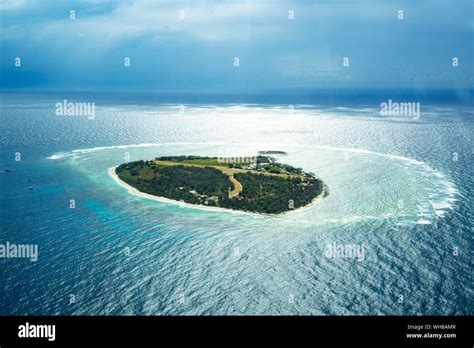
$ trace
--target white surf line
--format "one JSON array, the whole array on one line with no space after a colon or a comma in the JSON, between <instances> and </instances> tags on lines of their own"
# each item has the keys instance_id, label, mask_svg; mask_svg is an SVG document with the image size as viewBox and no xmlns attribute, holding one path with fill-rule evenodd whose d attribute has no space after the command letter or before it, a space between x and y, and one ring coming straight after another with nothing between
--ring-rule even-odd
<instances>
[{"instance_id":1,"label":"white surf line","mask_svg":"<svg viewBox=\"0 0 474 348\"><path fill-rule=\"evenodd\" d=\"M81 149L76 149L69 152L58 152L47 158L50 159L58 159L54 156L69 155L77 153L87 153L115 149L138 148L179 145L203 145L207 146L211 145L228 146L253 146L266 147L270 146L283 147L296 147L312 149L314 148L319 149L323 149L368 154L393 158L409 162L415 164L428 166L431 170L436 171L436 170L432 168L425 162L398 155L382 153L362 148L353 148L339 147L324 145L305 145L293 143L243 143L237 142L233 143L223 142L167 142L163 143L145 143L137 144L119 145L105 146Z\"/></svg>"},{"instance_id":2,"label":"white surf line","mask_svg":"<svg viewBox=\"0 0 474 348\"><path fill-rule=\"evenodd\" d=\"M399 155L381 153L362 148L348 148L323 145L281 144L283 143L248 143L208 142L168 142L164 143L149 143L122 145L105 146L82 149L77 149L66 153L62 152L56 153L46 159L57 160L77 154L83 154L105 150L133 148L140 148L166 146L179 145L219 146L229 146L278 147L283 148L288 147L292 147L308 149L323 149L365 154L386 157L419 166L426 172L437 177L439 181L444 187L443 193L449 196L442 201L432 202L432 206L435 210L435 214L441 217L445 214L445 209L453 210L456 195L460 194L453 182L447 179L445 175L440 171L433 168L425 162L406 157ZM449 201L447 206L442 204Z\"/></svg>"},{"instance_id":3,"label":"white surf line","mask_svg":"<svg viewBox=\"0 0 474 348\"><path fill-rule=\"evenodd\" d=\"M213 145L216 143L199 143L177 142L169 142L165 143L144 143L140 144L118 145L107 146L95 147L91 148L77 149L67 152L58 152L46 158L48 159L55 160L71 156L75 154L84 154L106 150L120 149L135 148L142 148L163 146L182 145Z\"/></svg>"}]
</instances>

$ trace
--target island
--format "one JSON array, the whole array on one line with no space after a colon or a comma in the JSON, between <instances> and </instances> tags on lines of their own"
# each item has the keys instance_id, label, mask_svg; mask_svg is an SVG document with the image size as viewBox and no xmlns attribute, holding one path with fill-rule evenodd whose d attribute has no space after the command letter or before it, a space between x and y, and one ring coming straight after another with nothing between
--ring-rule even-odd
<instances>
[{"instance_id":1,"label":"island","mask_svg":"<svg viewBox=\"0 0 474 348\"><path fill-rule=\"evenodd\" d=\"M259 155L285 155L288 154L284 151L274 150L268 150L266 151L258 151Z\"/></svg>"},{"instance_id":2,"label":"island","mask_svg":"<svg viewBox=\"0 0 474 348\"><path fill-rule=\"evenodd\" d=\"M260 155L252 157L210 157L181 155L157 157L153 160L143 160L121 164L113 169L113 173L120 181L142 193L179 202L183 202L195 205L228 209L263 214L280 214L301 208L316 203L328 195L329 191L324 182L313 173L279 162L273 157Z\"/></svg>"}]
</instances>

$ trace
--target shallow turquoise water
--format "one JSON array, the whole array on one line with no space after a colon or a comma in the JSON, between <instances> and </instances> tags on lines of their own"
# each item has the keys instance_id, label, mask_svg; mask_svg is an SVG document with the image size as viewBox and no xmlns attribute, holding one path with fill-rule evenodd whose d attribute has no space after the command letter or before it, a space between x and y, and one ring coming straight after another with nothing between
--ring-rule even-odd
<instances>
[{"instance_id":1,"label":"shallow turquoise water","mask_svg":"<svg viewBox=\"0 0 474 348\"><path fill-rule=\"evenodd\" d=\"M0 240L21 243L37 243L40 251L38 263L16 259L2 259L1 314L472 314L471 237L471 189L472 111L460 106L431 106L419 121L379 117L376 109L365 106L342 108L298 106L292 111L280 106L193 105L183 110L175 105L147 106L102 106L94 120L55 117L47 100L18 106L17 100L3 103L2 162L13 172L0 174L4 194L1 199L2 225ZM279 157L281 161L313 171L329 185L331 195L313 208L278 217L264 217L251 214L206 211L148 200L131 195L107 174L107 169L127 160L147 159L166 154L225 155L241 156L253 155L260 150L284 150L288 155ZM328 258L324 249L333 244L364 247L364 259ZM18 151L22 153L22 162L13 162L13 154ZM75 199L76 209L69 209L70 199Z\"/></svg>"}]
</instances>

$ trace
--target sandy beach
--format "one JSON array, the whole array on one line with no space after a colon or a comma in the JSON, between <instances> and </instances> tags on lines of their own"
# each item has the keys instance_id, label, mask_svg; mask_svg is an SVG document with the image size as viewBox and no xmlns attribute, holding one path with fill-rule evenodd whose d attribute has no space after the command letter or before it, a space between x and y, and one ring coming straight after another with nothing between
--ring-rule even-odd
<instances>
[{"instance_id":1,"label":"sandy beach","mask_svg":"<svg viewBox=\"0 0 474 348\"><path fill-rule=\"evenodd\" d=\"M314 198L312 202L306 206L279 214L266 214L249 212L225 208L200 205L187 203L182 201L178 201L163 197L153 195L142 192L131 186L119 178L115 171L116 167L110 167L108 173L119 185L128 190L128 192L136 196L165 203L177 205L190 208L211 211L218 211L236 214L243 214L256 216L279 217L285 215L303 212L314 207L316 205L323 199L327 191L327 188L325 184L322 193Z\"/></svg>"}]
</instances>

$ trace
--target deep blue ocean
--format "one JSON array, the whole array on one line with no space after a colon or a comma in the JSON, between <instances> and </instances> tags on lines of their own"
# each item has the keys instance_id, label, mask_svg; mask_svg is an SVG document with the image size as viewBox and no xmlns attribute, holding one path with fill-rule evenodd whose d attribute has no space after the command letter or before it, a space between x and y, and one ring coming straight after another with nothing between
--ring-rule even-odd
<instances>
[{"instance_id":1,"label":"deep blue ocean","mask_svg":"<svg viewBox=\"0 0 474 348\"><path fill-rule=\"evenodd\" d=\"M37 244L39 252L37 262L24 258L0 258L0 315L276 315L470 315L474 314L472 195L473 142L474 116L471 91L457 96L442 91L431 95L403 93L316 93L294 97L283 94L263 95L173 95L61 92L1 92L0 209L0 243ZM319 204L302 212L274 217L228 212L207 211L149 200L132 195L108 176L108 168L124 162L172 154L227 156L251 156L262 150L286 151L278 160L313 171L327 183L331 194ZM64 100L95 102L95 117L55 115L55 104ZM402 115L380 116L380 104L388 100L420 102L420 117ZM328 245L356 245L364 249L364 258L328 257L325 251Z\"/></svg>"}]
</instances>

